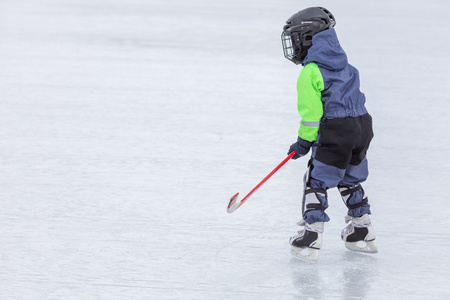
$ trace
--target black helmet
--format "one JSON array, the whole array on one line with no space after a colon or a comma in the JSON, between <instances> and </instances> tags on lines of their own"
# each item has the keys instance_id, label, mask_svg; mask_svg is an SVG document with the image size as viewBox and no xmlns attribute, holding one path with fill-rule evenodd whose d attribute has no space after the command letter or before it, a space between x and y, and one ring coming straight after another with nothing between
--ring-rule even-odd
<instances>
[{"instance_id":1,"label":"black helmet","mask_svg":"<svg viewBox=\"0 0 450 300\"><path fill-rule=\"evenodd\" d=\"M300 64L306 56L308 50L312 45L312 37L316 34L324 30L334 27L336 23L334 16L326 9L322 7L311 7L302 10L290 17L286 22L281 36L284 54L285 57L296 64Z\"/></svg>"}]
</instances>

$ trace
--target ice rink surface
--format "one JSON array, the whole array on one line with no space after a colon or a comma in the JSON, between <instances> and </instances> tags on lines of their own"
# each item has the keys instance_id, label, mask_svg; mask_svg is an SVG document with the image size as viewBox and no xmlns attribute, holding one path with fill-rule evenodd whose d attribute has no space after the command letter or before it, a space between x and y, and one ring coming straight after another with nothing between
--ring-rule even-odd
<instances>
[{"instance_id":1,"label":"ice rink surface","mask_svg":"<svg viewBox=\"0 0 450 300\"><path fill-rule=\"evenodd\" d=\"M450 207L449 202L450 168L450 101L449 68L450 24L448 20L449 2L445 0L415 1L280 1L52 0L2 0L0 4L0 299L448 299L450 295ZM380 252L372 256L348 252L340 239L346 209L336 190L329 192L331 222L326 224L320 261L313 266L290 257L288 241L301 217L301 182L308 158L290 161L234 214L225 213L229 198L239 191L243 197L284 158L290 144L296 140L299 118L296 108L296 81L301 68L283 58L279 34L286 19L302 8L319 5L331 9L337 20L336 31L351 63L360 70L362 85L374 123L375 137L368 155L371 175L364 186L372 206L372 219Z\"/></svg>"}]
</instances>

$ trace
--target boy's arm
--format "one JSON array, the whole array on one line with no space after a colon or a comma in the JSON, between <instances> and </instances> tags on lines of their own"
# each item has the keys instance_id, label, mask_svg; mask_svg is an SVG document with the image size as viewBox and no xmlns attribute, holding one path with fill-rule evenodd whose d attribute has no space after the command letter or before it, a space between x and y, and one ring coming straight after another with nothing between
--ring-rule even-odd
<instances>
[{"instance_id":1,"label":"boy's arm","mask_svg":"<svg viewBox=\"0 0 450 300\"><path fill-rule=\"evenodd\" d=\"M323 105L321 99L321 93L324 89L324 84L322 75L318 67L315 63L308 63L302 70L299 76L297 83L298 102L297 104L299 113L301 117L300 127L298 131L298 136L305 141L313 142L317 140L320 121L323 115Z\"/></svg>"}]
</instances>

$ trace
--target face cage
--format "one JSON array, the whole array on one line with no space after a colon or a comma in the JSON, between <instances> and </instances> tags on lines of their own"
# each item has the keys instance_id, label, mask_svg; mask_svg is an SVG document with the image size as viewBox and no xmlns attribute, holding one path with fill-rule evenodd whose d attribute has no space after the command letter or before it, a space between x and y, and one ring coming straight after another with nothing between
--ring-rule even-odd
<instances>
[{"instance_id":1,"label":"face cage","mask_svg":"<svg viewBox=\"0 0 450 300\"><path fill-rule=\"evenodd\" d=\"M300 64L301 62L298 58L299 52L300 52L296 45L295 46L292 39L294 38L290 35L290 34L285 31L284 31L281 36L283 50L285 58L295 63L296 64Z\"/></svg>"},{"instance_id":2,"label":"face cage","mask_svg":"<svg viewBox=\"0 0 450 300\"><path fill-rule=\"evenodd\" d=\"M282 43L284 55L286 59L287 59L294 62L293 57L294 59L295 54L291 35L290 35L285 32L283 32L281 36Z\"/></svg>"}]
</instances>

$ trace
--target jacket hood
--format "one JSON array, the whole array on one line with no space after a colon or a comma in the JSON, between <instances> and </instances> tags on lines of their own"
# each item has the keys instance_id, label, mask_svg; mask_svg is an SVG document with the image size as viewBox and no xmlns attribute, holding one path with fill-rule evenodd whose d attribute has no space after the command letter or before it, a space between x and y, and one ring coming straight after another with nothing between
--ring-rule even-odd
<instances>
[{"instance_id":1,"label":"jacket hood","mask_svg":"<svg viewBox=\"0 0 450 300\"><path fill-rule=\"evenodd\" d=\"M308 53L302 63L303 66L311 62L315 63L319 66L325 68L329 70L341 70L345 68L348 64L347 56L345 52L341 47L334 28L331 28L315 34L312 39L312 46L309 48Z\"/></svg>"}]
</instances>

